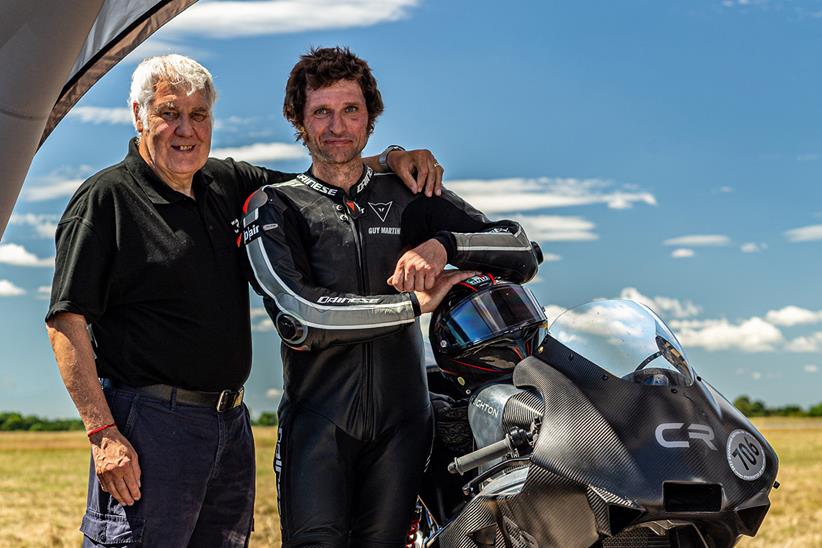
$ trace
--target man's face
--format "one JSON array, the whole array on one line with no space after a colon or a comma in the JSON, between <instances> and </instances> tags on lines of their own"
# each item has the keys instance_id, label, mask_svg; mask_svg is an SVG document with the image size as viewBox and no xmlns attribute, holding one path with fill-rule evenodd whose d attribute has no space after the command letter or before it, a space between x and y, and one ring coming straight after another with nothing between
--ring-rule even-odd
<instances>
[{"instance_id":1,"label":"man's face","mask_svg":"<svg viewBox=\"0 0 822 548\"><path fill-rule=\"evenodd\" d=\"M358 82L351 80L340 80L329 86L318 89L308 89L303 117L303 137L314 161L330 164L348 163L359 156L367 142L368 113L361 87Z\"/></svg>"},{"instance_id":2,"label":"man's face","mask_svg":"<svg viewBox=\"0 0 822 548\"><path fill-rule=\"evenodd\" d=\"M137 128L141 135L140 142L140 153L152 167L166 182L190 181L194 174L205 165L210 151L212 132L212 120L208 101L199 91L189 95L162 81L157 87L154 99L148 108L148 123L146 127L138 118Z\"/></svg>"}]
</instances>

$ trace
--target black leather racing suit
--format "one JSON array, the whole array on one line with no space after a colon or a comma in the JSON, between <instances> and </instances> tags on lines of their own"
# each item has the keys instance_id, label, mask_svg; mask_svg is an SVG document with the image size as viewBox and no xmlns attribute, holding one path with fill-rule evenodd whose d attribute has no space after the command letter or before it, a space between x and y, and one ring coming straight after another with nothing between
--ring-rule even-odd
<instances>
[{"instance_id":1,"label":"black leather racing suit","mask_svg":"<svg viewBox=\"0 0 822 548\"><path fill-rule=\"evenodd\" d=\"M433 237L445 245L450 265L492 272L511 281L524 282L536 275L537 261L528 238L517 223L510 221L493 222L446 189L440 198L412 194L394 174L375 174L367 167L348 195L341 189L319 181L308 172L291 181L263 187L249 198L244 209L243 241L253 273L252 285L260 295L283 341L284 394L280 409L280 433L276 459L284 546L402 546L431 439L431 417L415 294L397 292L386 282L403 252Z\"/></svg>"}]
</instances>

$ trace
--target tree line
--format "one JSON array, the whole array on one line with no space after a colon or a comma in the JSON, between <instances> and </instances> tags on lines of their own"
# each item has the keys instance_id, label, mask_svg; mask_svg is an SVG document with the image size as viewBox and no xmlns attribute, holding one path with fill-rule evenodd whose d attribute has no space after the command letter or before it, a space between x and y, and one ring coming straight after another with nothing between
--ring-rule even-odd
<instances>
[{"instance_id":1,"label":"tree line","mask_svg":"<svg viewBox=\"0 0 822 548\"><path fill-rule=\"evenodd\" d=\"M34 415L24 415L18 412L0 412L0 431L83 431L85 427L80 419L50 419L41 417ZM275 426L277 423L277 417L276 412L267 411L260 414L258 418L251 422L256 426Z\"/></svg>"},{"instance_id":2,"label":"tree line","mask_svg":"<svg viewBox=\"0 0 822 548\"><path fill-rule=\"evenodd\" d=\"M791 417L822 417L822 402L803 410L802 406L790 404L782 407L768 407L763 401L759 400L752 401L750 397L746 395L742 395L734 400L733 403L736 408L748 417L761 417L768 416Z\"/></svg>"},{"instance_id":3,"label":"tree line","mask_svg":"<svg viewBox=\"0 0 822 548\"><path fill-rule=\"evenodd\" d=\"M0 412L0 431L84 431L84 425L80 419L51 419L39 417L35 415L23 415L17 412ZM798 405L788 405L780 407L768 407L762 400L752 400L748 395L741 395L733 401L734 406L748 417L776 416L781 417L822 417L822 402L805 409ZM270 411L264 411L251 423L256 426L277 426L277 413Z\"/></svg>"}]
</instances>

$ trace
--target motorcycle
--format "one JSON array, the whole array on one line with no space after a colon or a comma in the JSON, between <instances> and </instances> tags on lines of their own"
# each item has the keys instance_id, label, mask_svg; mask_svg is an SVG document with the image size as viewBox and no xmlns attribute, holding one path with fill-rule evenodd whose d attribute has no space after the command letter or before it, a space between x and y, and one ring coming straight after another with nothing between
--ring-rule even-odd
<instances>
[{"instance_id":1,"label":"motorcycle","mask_svg":"<svg viewBox=\"0 0 822 548\"><path fill-rule=\"evenodd\" d=\"M447 394L433 397L438 422L438 437L418 504L420 525L408 544L417 548L656 547L732 547L742 535L756 535L770 506L769 492L777 486L778 456L755 426L693 368L671 329L649 308L628 300L600 300L566 311L553 322L538 347L514 367L513 374L468 390L469 383L443 383L443 373L429 365L431 391Z\"/></svg>"}]
</instances>

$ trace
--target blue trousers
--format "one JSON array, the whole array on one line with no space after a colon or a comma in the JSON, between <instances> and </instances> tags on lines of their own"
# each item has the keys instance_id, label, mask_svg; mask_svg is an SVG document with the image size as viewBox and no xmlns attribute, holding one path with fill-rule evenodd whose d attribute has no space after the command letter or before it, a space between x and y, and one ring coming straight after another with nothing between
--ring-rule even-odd
<instances>
[{"instance_id":1,"label":"blue trousers","mask_svg":"<svg viewBox=\"0 0 822 548\"><path fill-rule=\"evenodd\" d=\"M255 492L255 464L254 447L248 411L244 405L222 413L210 408L182 405L172 401L163 401L123 388L105 388L105 394L118 428L136 449L141 470L141 499L127 508L101 489L91 464L88 488L87 509L80 530L85 534L83 547L241 547L247 546L253 522L253 507Z\"/></svg>"}]
</instances>

